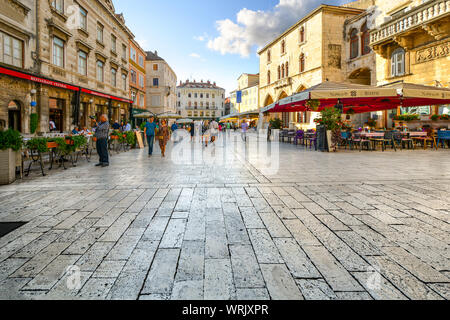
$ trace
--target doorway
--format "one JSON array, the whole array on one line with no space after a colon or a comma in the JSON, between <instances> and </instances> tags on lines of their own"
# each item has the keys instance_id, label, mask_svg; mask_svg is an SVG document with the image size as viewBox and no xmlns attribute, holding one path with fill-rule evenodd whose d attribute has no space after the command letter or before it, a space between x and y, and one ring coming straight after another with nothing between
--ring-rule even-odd
<instances>
[{"instance_id":1,"label":"doorway","mask_svg":"<svg viewBox=\"0 0 450 320\"><path fill-rule=\"evenodd\" d=\"M21 132L22 128L21 127L21 108L18 102L14 101L11 101L8 105L8 128L11 129Z\"/></svg>"},{"instance_id":2,"label":"doorway","mask_svg":"<svg viewBox=\"0 0 450 320\"><path fill-rule=\"evenodd\" d=\"M49 101L49 121L53 121L55 125L56 129L54 131L60 132L62 133L64 129L64 110L65 100L61 99L50 98Z\"/></svg>"}]
</instances>

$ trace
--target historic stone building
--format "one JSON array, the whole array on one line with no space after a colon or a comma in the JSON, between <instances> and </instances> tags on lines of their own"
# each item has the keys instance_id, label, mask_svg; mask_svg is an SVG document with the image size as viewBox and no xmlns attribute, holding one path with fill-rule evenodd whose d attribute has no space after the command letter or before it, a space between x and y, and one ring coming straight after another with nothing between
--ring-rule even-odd
<instances>
[{"instance_id":1,"label":"historic stone building","mask_svg":"<svg viewBox=\"0 0 450 320\"><path fill-rule=\"evenodd\" d=\"M145 60L146 54L145 52L134 39L130 39L129 47L130 77L129 75L130 95L131 99L133 102L133 113L136 114L140 113L146 110L146 79Z\"/></svg>"},{"instance_id":2,"label":"historic stone building","mask_svg":"<svg viewBox=\"0 0 450 320\"><path fill-rule=\"evenodd\" d=\"M16 36L22 46L12 43L14 54L22 47L22 68L25 72L8 76L15 79L25 79L29 88L19 94L22 98L23 110L22 131L29 132L29 120L28 113L36 113L38 117L37 132L49 132L49 120L54 121L58 131L69 131L75 126L90 126L89 116L107 113L113 121L129 118L131 100L129 96L128 77L129 70L128 53L129 40L134 35L126 28L123 16L115 13L114 6L110 0L86 1L58 0L26 1L2 0L5 18L9 26L13 25L6 18L15 17L25 25L23 37ZM13 67L17 68L21 63L13 55ZM8 14L13 9L4 9L8 6L16 9L15 15ZM37 105L32 110L28 107L31 103ZM17 12L23 12L21 19ZM2 101L2 109L6 103Z\"/></svg>"},{"instance_id":3,"label":"historic stone building","mask_svg":"<svg viewBox=\"0 0 450 320\"><path fill-rule=\"evenodd\" d=\"M146 84L147 106L149 110L155 114L170 113L176 113L176 108L177 98L176 93L177 77L175 73L168 63L163 58L159 57L157 51L153 52L149 51L146 54L145 71L146 69Z\"/></svg>"},{"instance_id":4,"label":"historic stone building","mask_svg":"<svg viewBox=\"0 0 450 320\"><path fill-rule=\"evenodd\" d=\"M384 1L375 1L376 9L380 14L376 15L375 24L370 33L370 44L376 54L376 76L378 86L397 81L441 87L450 87L450 0L440 0L422 1L418 0ZM431 114L449 113L449 106L424 106L411 108L399 108L398 113L413 113L421 115L422 120L429 120ZM390 127L392 120L385 115L383 119L385 126Z\"/></svg>"},{"instance_id":5,"label":"historic stone building","mask_svg":"<svg viewBox=\"0 0 450 320\"><path fill-rule=\"evenodd\" d=\"M34 99L34 86L32 82L18 76L25 73L35 73L38 67L36 57L36 0L24 0L20 1L2 0L0 2L0 131L4 128L12 128L20 131L26 133L30 132L30 115L32 111L31 103Z\"/></svg>"},{"instance_id":6,"label":"historic stone building","mask_svg":"<svg viewBox=\"0 0 450 320\"><path fill-rule=\"evenodd\" d=\"M236 91L231 92L231 96L230 100L232 109L237 111L237 113L242 113L254 111L258 111L259 105L259 74L251 74L243 73L238 79L238 87Z\"/></svg>"},{"instance_id":7,"label":"historic stone building","mask_svg":"<svg viewBox=\"0 0 450 320\"><path fill-rule=\"evenodd\" d=\"M260 63L259 103L261 107L265 106L327 80L341 82L346 81L345 46L343 34L344 25L347 20L364 12L362 9L322 5L304 17L282 34L259 51ZM273 116L282 118L286 127L297 125L308 128L312 123L311 113L287 113Z\"/></svg>"},{"instance_id":8,"label":"historic stone building","mask_svg":"<svg viewBox=\"0 0 450 320\"><path fill-rule=\"evenodd\" d=\"M225 99L225 89L217 86L215 82L208 81L204 82L203 81L198 82L194 81L186 81L185 83L181 82L177 88L177 112L184 117L200 120L208 120L220 118L225 115L225 107L224 103Z\"/></svg>"}]
</instances>

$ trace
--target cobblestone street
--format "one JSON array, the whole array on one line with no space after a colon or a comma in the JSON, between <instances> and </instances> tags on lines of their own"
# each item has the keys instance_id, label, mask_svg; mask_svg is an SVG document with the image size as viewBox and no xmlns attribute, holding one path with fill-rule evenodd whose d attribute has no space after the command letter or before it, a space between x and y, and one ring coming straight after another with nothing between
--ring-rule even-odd
<instances>
[{"instance_id":1,"label":"cobblestone street","mask_svg":"<svg viewBox=\"0 0 450 320\"><path fill-rule=\"evenodd\" d=\"M434 150L320 153L287 144L279 145L279 170L272 176L263 170L264 158L252 152L244 153L244 144L240 141L232 153L235 157L224 165L213 165L204 160L189 164L160 156L159 148L151 159L147 157L147 150L136 150L112 156L110 168L98 168L83 161L78 167L0 187L0 222L28 222L0 239L0 299L6 299L232 299L274 299L278 300L329 299L450 299L450 198L450 163L448 150ZM198 143L191 146L199 153L221 155L231 153L220 145L203 148Z\"/></svg>"}]
</instances>

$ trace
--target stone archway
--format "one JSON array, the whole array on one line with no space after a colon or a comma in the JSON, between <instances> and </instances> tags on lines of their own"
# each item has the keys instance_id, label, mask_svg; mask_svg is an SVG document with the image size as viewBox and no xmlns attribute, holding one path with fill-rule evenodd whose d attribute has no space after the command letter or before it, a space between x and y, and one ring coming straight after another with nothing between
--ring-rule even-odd
<instances>
[{"instance_id":1,"label":"stone archway","mask_svg":"<svg viewBox=\"0 0 450 320\"><path fill-rule=\"evenodd\" d=\"M269 94L268 94L265 99L264 102L263 108L264 107L265 107L272 104L273 103L274 103L272 96Z\"/></svg>"},{"instance_id":2,"label":"stone archway","mask_svg":"<svg viewBox=\"0 0 450 320\"><path fill-rule=\"evenodd\" d=\"M350 74L348 78L349 82L357 84L367 85L371 85L371 70L367 68L360 68L356 70L355 70Z\"/></svg>"},{"instance_id":3,"label":"stone archway","mask_svg":"<svg viewBox=\"0 0 450 320\"><path fill-rule=\"evenodd\" d=\"M307 89L304 85L300 85L295 92L296 93L302 92L303 91Z\"/></svg>"},{"instance_id":4,"label":"stone archway","mask_svg":"<svg viewBox=\"0 0 450 320\"><path fill-rule=\"evenodd\" d=\"M348 81L351 83L365 85L371 85L371 70L367 68L359 68L350 73L348 77ZM370 116L370 113L361 113L363 114L359 114L352 116L351 115L352 125L357 127L361 127L366 123Z\"/></svg>"},{"instance_id":5,"label":"stone archway","mask_svg":"<svg viewBox=\"0 0 450 320\"><path fill-rule=\"evenodd\" d=\"M286 128L290 126L290 122L291 113L283 112L281 115L282 121L283 123L283 127ZM288 97L287 93L284 91L282 91L279 95L277 101L279 101L284 98Z\"/></svg>"}]
</instances>

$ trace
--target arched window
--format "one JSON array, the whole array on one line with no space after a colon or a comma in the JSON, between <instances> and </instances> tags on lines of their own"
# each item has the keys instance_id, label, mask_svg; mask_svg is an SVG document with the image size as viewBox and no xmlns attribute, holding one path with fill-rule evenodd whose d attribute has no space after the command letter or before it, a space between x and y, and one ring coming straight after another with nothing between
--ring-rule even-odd
<instances>
[{"instance_id":1,"label":"arched window","mask_svg":"<svg viewBox=\"0 0 450 320\"><path fill-rule=\"evenodd\" d=\"M305 29L303 25L302 27L300 27L299 33L299 37L300 43L303 43L305 40Z\"/></svg>"},{"instance_id":2,"label":"arched window","mask_svg":"<svg viewBox=\"0 0 450 320\"><path fill-rule=\"evenodd\" d=\"M358 55L358 44L359 42L358 37L358 33L357 29L353 28L350 34L350 58L352 59L357 57Z\"/></svg>"},{"instance_id":3,"label":"arched window","mask_svg":"<svg viewBox=\"0 0 450 320\"><path fill-rule=\"evenodd\" d=\"M300 72L304 72L305 70L305 57L303 53L300 55L299 64L299 68Z\"/></svg>"},{"instance_id":4,"label":"arched window","mask_svg":"<svg viewBox=\"0 0 450 320\"><path fill-rule=\"evenodd\" d=\"M285 40L282 40L281 45L281 54L284 54L286 49Z\"/></svg>"},{"instance_id":5,"label":"arched window","mask_svg":"<svg viewBox=\"0 0 450 320\"><path fill-rule=\"evenodd\" d=\"M267 73L267 84L270 84L271 82L271 74L270 69Z\"/></svg>"},{"instance_id":6,"label":"arched window","mask_svg":"<svg viewBox=\"0 0 450 320\"><path fill-rule=\"evenodd\" d=\"M405 74L405 50L402 48L398 48L392 53L391 58L391 75L394 76L401 76Z\"/></svg>"},{"instance_id":7,"label":"arched window","mask_svg":"<svg viewBox=\"0 0 450 320\"><path fill-rule=\"evenodd\" d=\"M281 77L284 78L285 76L285 68L284 63L281 67Z\"/></svg>"},{"instance_id":8,"label":"arched window","mask_svg":"<svg viewBox=\"0 0 450 320\"><path fill-rule=\"evenodd\" d=\"M361 35L361 49L362 55L365 55L371 52L370 45L369 47L370 41L370 34L366 23L365 22L361 28L362 37Z\"/></svg>"},{"instance_id":9,"label":"arched window","mask_svg":"<svg viewBox=\"0 0 450 320\"><path fill-rule=\"evenodd\" d=\"M271 52L272 51L268 50L267 55L267 61L268 63L271 62Z\"/></svg>"},{"instance_id":10,"label":"arched window","mask_svg":"<svg viewBox=\"0 0 450 320\"><path fill-rule=\"evenodd\" d=\"M281 68L282 67L278 66L278 80L282 79L281 78Z\"/></svg>"},{"instance_id":11,"label":"arched window","mask_svg":"<svg viewBox=\"0 0 450 320\"><path fill-rule=\"evenodd\" d=\"M285 64L285 74L287 78L289 75L289 66L287 61Z\"/></svg>"}]
</instances>

